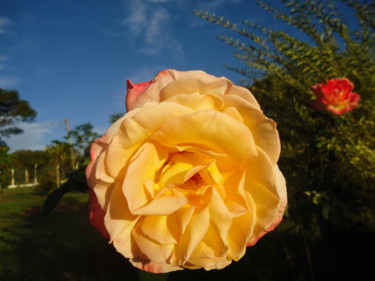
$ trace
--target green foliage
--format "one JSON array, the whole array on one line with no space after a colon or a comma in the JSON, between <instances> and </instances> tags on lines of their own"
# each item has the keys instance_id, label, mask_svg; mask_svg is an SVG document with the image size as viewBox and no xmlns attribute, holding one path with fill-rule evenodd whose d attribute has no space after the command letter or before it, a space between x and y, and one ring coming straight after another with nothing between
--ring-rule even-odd
<instances>
[{"instance_id":1,"label":"green foliage","mask_svg":"<svg viewBox=\"0 0 375 281\"><path fill-rule=\"evenodd\" d=\"M36 192L30 188L19 188L4 191L3 200L0 204L0 254L1 258L0 269L0 281L19 281L23 280L34 281L50 281L54 280L67 281L107 281L133 280L137 279L136 271L121 255L116 252L112 246L107 244L104 237L90 225L89 216L89 208L87 208L88 194L69 192L51 215L45 218L41 217L41 207L45 195Z\"/></svg>"},{"instance_id":2,"label":"green foliage","mask_svg":"<svg viewBox=\"0 0 375 281\"><path fill-rule=\"evenodd\" d=\"M109 118L109 123L111 123L111 124L115 122L122 117L123 117L124 113L114 113L110 115Z\"/></svg>"},{"instance_id":3,"label":"green foliage","mask_svg":"<svg viewBox=\"0 0 375 281\"><path fill-rule=\"evenodd\" d=\"M69 190L84 192L89 189L86 182L86 178L84 170L75 170L68 175L66 181L60 186L52 191L48 196L43 205L42 214L44 217L50 214L58 204L59 202Z\"/></svg>"},{"instance_id":4,"label":"green foliage","mask_svg":"<svg viewBox=\"0 0 375 281\"><path fill-rule=\"evenodd\" d=\"M71 137L73 141L73 147L78 150L81 151L87 148L93 142L99 137L98 133L97 133L93 131L93 127L91 123L85 123L75 127L74 129L69 132L65 139L69 139L69 137Z\"/></svg>"},{"instance_id":5,"label":"green foliage","mask_svg":"<svg viewBox=\"0 0 375 281\"><path fill-rule=\"evenodd\" d=\"M49 171L52 177L46 178L46 184L41 186L49 186L49 190L53 191L47 196L43 210L43 215L46 216L52 211L68 191L76 191L85 192L89 189L86 183L85 169L90 160L89 153L91 143L95 141L99 136L95 131L94 133L92 123L85 123L77 126L64 137L67 140L71 140L71 144L59 141L54 141L54 146L48 147L47 150L50 154L51 159L54 161L55 169ZM73 165L69 165L69 163L75 162Z\"/></svg>"},{"instance_id":6,"label":"green foliage","mask_svg":"<svg viewBox=\"0 0 375 281\"><path fill-rule=\"evenodd\" d=\"M11 179L11 169L12 165L14 162L14 157L11 156L13 155L8 154L9 148L6 146L1 146L0 144L0 189L6 188L10 183Z\"/></svg>"},{"instance_id":7,"label":"green foliage","mask_svg":"<svg viewBox=\"0 0 375 281\"><path fill-rule=\"evenodd\" d=\"M26 183L25 174L25 170L27 170L29 174L29 179L28 184L36 181L40 182L41 178L40 176L48 169L50 165L47 152L46 151L22 150L18 150L10 154L14 159L13 167L15 172L15 183L17 184L22 183Z\"/></svg>"},{"instance_id":8,"label":"green foliage","mask_svg":"<svg viewBox=\"0 0 375 281\"><path fill-rule=\"evenodd\" d=\"M224 18L205 12L194 12L200 17L231 30L241 37L222 36L218 38L238 49L235 56L245 64L244 68L230 68L246 77L244 81L258 100L266 115L277 122L282 144L282 151L279 164L287 180L289 203L286 220L290 228L282 234L286 237L296 234L303 242L302 250L295 248L293 254L296 261L301 254L310 266L296 279L314 278L314 267L322 270L323 279L333 273L318 262L327 260L323 250L327 245L327 240L332 239L339 233L343 236L354 231L355 235L375 232L375 211L373 204L375 197L374 183L375 179L375 100L375 4L357 0L348 0L344 1L355 15L350 21L341 15L338 6L332 1L313 1L283 0L274 6L263 1L258 1L259 5L278 19L294 27L302 36L296 37L283 30L277 30L249 21L244 21L241 25L235 24ZM354 91L361 96L359 107L342 115L318 111L311 106L315 96L310 87L338 77L347 77L355 84ZM348 256L356 250L347 248ZM336 239L336 243L343 243L342 239ZM302 276L309 272L310 277ZM292 244L284 248L293 248ZM315 259L310 258L315 253Z\"/></svg>"},{"instance_id":9,"label":"green foliage","mask_svg":"<svg viewBox=\"0 0 375 281\"><path fill-rule=\"evenodd\" d=\"M7 137L13 134L18 134L22 133L22 130L16 126L11 126L15 123L19 121L33 121L36 115L36 110L32 109L27 101L20 99L17 91L9 90L5 90L0 88L0 144L4 145L5 144L1 137Z\"/></svg>"}]
</instances>

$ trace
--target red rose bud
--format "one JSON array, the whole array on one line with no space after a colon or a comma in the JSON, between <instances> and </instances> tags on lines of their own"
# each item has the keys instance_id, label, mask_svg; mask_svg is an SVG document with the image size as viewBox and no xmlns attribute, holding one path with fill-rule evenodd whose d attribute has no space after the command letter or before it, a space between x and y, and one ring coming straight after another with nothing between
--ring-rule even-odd
<instances>
[{"instance_id":1,"label":"red rose bud","mask_svg":"<svg viewBox=\"0 0 375 281\"><path fill-rule=\"evenodd\" d=\"M312 86L312 90L317 98L314 102L314 107L319 110L325 109L332 112L336 114L342 114L348 111L350 111L357 107L360 97L357 93L352 92L354 85L349 79L345 78L338 78L329 80L326 84L323 83Z\"/></svg>"}]
</instances>

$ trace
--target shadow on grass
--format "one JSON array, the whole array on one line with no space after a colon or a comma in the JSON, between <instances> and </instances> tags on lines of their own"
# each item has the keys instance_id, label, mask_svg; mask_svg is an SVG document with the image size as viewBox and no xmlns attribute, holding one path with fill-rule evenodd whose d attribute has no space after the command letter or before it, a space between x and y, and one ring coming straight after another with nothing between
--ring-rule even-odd
<instances>
[{"instance_id":1,"label":"shadow on grass","mask_svg":"<svg viewBox=\"0 0 375 281\"><path fill-rule=\"evenodd\" d=\"M89 222L89 215L85 200L82 200L82 196L70 197L64 199L57 209L44 219L41 215L41 204L23 210L23 211L11 214L12 220L16 222L12 227L3 228L0 238L0 280L5 281L29 280L34 281L66 281L137 280L137 271L126 259L116 252L108 242ZM168 281L183 281L201 279L218 281L231 280L241 281L250 280L268 280L261 277L263 272L258 270L258 265L268 259L268 263L275 258L273 246L266 242L248 249L246 255L238 262L234 262L225 269L208 271L202 270L187 270L170 273ZM252 255L258 251L263 252L260 259L254 260ZM279 265L284 266L285 262L279 260ZM18 198L24 199L24 194Z\"/></svg>"},{"instance_id":2,"label":"shadow on grass","mask_svg":"<svg viewBox=\"0 0 375 281\"><path fill-rule=\"evenodd\" d=\"M48 281L119 280L136 280L136 272L129 263L112 248L108 243L90 224L88 210L82 202L71 197L67 202L63 202L52 214L45 218L41 216L41 207L34 207L17 214L12 215L12 219L18 222L15 227L2 229L1 242L2 246L0 250L1 259L0 266L0 280L7 281L27 280L34 281Z\"/></svg>"},{"instance_id":3,"label":"shadow on grass","mask_svg":"<svg viewBox=\"0 0 375 281\"><path fill-rule=\"evenodd\" d=\"M0 221L0 281L98 281L137 280L137 272L124 257L117 253L104 237L90 224L88 209L85 202L87 195L81 194L66 198L55 211L45 218L41 217L41 207L34 202L31 208L24 208L21 212L19 207L15 208L11 212L0 214L1 218L12 217L7 219L8 225ZM219 281L249 281L290 280L294 281L313 280L310 276L303 243L292 234L283 235L290 254L288 261L281 240L281 234L285 225L283 222L280 226L280 232L276 231L270 232L254 246L248 248L244 257L240 260L221 270L187 270L170 273L168 281L214 280ZM315 281L330 280L375 280L372 265L375 260L370 245L374 240L372 233L362 233L354 228L348 231L329 231L319 243L310 245L313 264L315 272ZM38 202L43 202L40 197Z\"/></svg>"}]
</instances>

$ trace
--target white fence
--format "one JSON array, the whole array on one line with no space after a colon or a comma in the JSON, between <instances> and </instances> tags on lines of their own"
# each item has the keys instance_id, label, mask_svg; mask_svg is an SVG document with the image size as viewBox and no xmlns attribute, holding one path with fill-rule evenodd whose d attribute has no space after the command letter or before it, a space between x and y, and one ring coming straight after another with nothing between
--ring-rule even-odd
<instances>
[{"instance_id":1,"label":"white fence","mask_svg":"<svg viewBox=\"0 0 375 281\"><path fill-rule=\"evenodd\" d=\"M15 170L13 167L11 170L11 184L6 187L10 188L27 187L34 187L39 185L37 178L37 164L35 164L34 167L34 179L32 183L29 182L29 172L26 168L25 171L25 176L24 183L16 184L15 181Z\"/></svg>"}]
</instances>

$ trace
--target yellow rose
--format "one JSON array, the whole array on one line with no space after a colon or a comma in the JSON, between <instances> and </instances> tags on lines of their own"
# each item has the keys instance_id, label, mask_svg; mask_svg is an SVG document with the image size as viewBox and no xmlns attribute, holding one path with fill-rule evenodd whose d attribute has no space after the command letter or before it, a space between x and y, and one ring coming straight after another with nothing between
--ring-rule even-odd
<instances>
[{"instance_id":1,"label":"yellow rose","mask_svg":"<svg viewBox=\"0 0 375 281\"><path fill-rule=\"evenodd\" d=\"M136 267L153 273L166 272L187 268L220 269L241 258L244 254L247 246L255 244L258 239L280 222L286 205L286 183L277 165L280 149L280 144L275 122L265 117L253 95L245 88L237 86L224 77L218 78L201 71L186 71L164 70L155 77L154 81L136 84L128 82L127 113L110 127L104 136L92 144L91 155L92 161L87 169L88 182L91 188L91 221L103 234L108 236L114 247Z\"/></svg>"}]
</instances>

